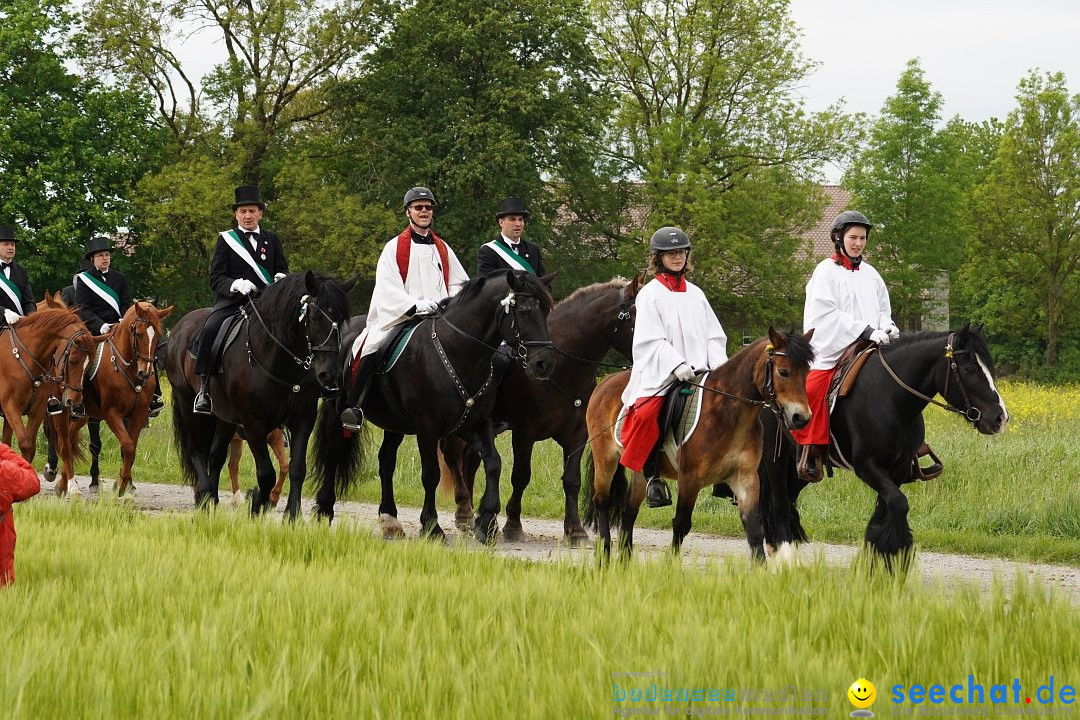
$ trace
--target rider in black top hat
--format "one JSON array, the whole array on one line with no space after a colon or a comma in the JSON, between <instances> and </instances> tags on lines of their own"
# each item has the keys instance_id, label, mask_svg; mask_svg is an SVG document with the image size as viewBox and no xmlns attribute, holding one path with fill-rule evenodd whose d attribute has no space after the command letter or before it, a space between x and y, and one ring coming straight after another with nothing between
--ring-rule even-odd
<instances>
[{"instance_id":1,"label":"rider in black top hat","mask_svg":"<svg viewBox=\"0 0 1080 720\"><path fill-rule=\"evenodd\" d=\"M4 308L0 318L0 327L9 323L14 324L19 318L32 312L36 309L27 271L23 265L13 260L16 250L17 240L14 225L0 225L0 308Z\"/></svg>"},{"instance_id":2,"label":"rider in black top hat","mask_svg":"<svg viewBox=\"0 0 1080 720\"><path fill-rule=\"evenodd\" d=\"M211 351L214 338L223 321L265 288L288 273L288 265L277 234L259 227L266 207L261 198L260 188L254 186L240 186L235 189L235 202L231 205L237 223L234 229L219 233L210 269L210 284L216 295L215 303L207 317L198 336L195 372L200 375L200 385L192 410L198 414L212 414L212 400L206 389L209 376L213 372Z\"/></svg>"},{"instance_id":3,"label":"rider in black top hat","mask_svg":"<svg viewBox=\"0 0 1080 720\"><path fill-rule=\"evenodd\" d=\"M480 277L493 271L507 269L524 270L539 277L545 274L539 246L522 238L526 222L530 213L525 208L522 198L510 197L500 201L495 218L501 232L499 237L478 249L476 277Z\"/></svg>"}]
</instances>

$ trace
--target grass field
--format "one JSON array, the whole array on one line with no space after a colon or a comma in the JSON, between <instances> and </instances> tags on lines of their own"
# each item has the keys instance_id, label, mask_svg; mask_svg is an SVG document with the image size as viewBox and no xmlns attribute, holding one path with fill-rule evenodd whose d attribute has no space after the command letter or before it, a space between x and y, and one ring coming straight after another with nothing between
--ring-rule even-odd
<instances>
[{"instance_id":1,"label":"grass field","mask_svg":"<svg viewBox=\"0 0 1080 720\"><path fill-rule=\"evenodd\" d=\"M905 486L911 504L910 519L919 548L1080 565L1080 386L1049 387L1003 381L1000 388L1012 418L1007 430L996 437L981 436L954 416L932 407L925 412L929 440L946 465L946 473L936 481ZM872 492L852 474L841 470L835 477L805 491L799 501L803 522L813 540L860 543L874 501ZM536 447L533 481L524 498L523 511L527 516L562 517L561 451L550 441ZM167 412L143 435L134 477L159 482L181 481ZM702 496L694 517L694 531L742 535L735 509L725 501ZM414 440L406 439L399 456L398 504L419 506L423 497ZM379 491L373 451L353 498L377 502ZM672 515L671 508L654 510L643 507L638 524L669 528ZM115 439L106 431L103 472L113 477L120 461ZM509 494L510 449L506 433L498 439L504 460L502 491L504 504ZM245 488L253 483L250 457L246 455L242 468L246 473ZM452 499L442 498L440 506L453 507Z\"/></svg>"},{"instance_id":2,"label":"grass field","mask_svg":"<svg viewBox=\"0 0 1080 720\"><path fill-rule=\"evenodd\" d=\"M45 498L16 508L19 537L16 584L0 592L0 639L5 665L0 677L0 714L15 718L216 718L597 717L646 712L699 716L759 708L825 709L834 716L851 712L844 692L861 676L877 685L876 714L891 714L890 687L977 682L986 688L1018 680L1028 697L1053 677L1056 688L1080 685L1080 610L1020 578L1014 591L943 591L860 571L816 566L778 574L748 569L743 559L698 570L665 560L608 567L603 572L572 562L534 564L415 541L385 543L346 527L254 521L241 514L147 516L111 501L69 503ZM675 691L713 690L734 701L631 702L634 691L647 694L653 685ZM792 689L815 698L791 703L762 699ZM658 672L649 679L624 674Z\"/></svg>"}]
</instances>

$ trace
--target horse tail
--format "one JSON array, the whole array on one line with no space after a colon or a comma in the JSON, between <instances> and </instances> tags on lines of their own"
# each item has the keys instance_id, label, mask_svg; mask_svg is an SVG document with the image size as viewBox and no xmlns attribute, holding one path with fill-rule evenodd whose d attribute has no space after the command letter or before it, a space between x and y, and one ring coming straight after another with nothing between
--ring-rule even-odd
<instances>
[{"instance_id":1,"label":"horse tail","mask_svg":"<svg viewBox=\"0 0 1080 720\"><path fill-rule=\"evenodd\" d=\"M180 402L174 397L171 403L172 409L172 423L174 442L180 462L181 476L188 485L195 486L197 478L196 470L189 454L187 433L184 424Z\"/></svg>"},{"instance_id":2,"label":"horse tail","mask_svg":"<svg viewBox=\"0 0 1080 720\"><path fill-rule=\"evenodd\" d=\"M312 473L317 483L316 497L326 497L323 490L332 489L336 498L345 497L357 474L362 461L362 449L366 446L369 432L369 424L365 423L360 433L345 431L341 424L339 402L332 400L324 400L320 407L314 437L314 454L312 466Z\"/></svg>"},{"instance_id":3,"label":"horse tail","mask_svg":"<svg viewBox=\"0 0 1080 720\"><path fill-rule=\"evenodd\" d=\"M627 502L629 486L624 466L617 463L609 490L607 512L609 526L618 529L621 525L622 512ZM580 509L585 527L591 527L594 531L599 530L599 514L594 504L593 497L595 490L595 466L591 451L587 452L585 462L586 491L581 494L580 503Z\"/></svg>"}]
</instances>

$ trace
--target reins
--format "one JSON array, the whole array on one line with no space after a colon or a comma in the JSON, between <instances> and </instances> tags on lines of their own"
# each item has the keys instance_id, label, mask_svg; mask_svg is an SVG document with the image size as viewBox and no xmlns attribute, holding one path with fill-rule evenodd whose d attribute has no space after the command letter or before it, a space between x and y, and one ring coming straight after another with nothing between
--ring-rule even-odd
<instances>
[{"instance_id":1,"label":"reins","mask_svg":"<svg viewBox=\"0 0 1080 720\"><path fill-rule=\"evenodd\" d=\"M970 351L965 349L954 349L953 344L955 333L950 333L946 344L944 357L947 361L945 387L941 396L947 400L944 404L912 388L901 380L884 358L884 354L880 350L877 354L884 368L896 383L907 392L929 403L937 406L947 411L955 413L964 417L975 426L980 420L982 415L981 410L971 404L969 397L960 375L954 355ZM947 396L949 382L952 375L955 375L965 402L968 406L966 410L962 410L948 403Z\"/></svg>"},{"instance_id":2,"label":"reins","mask_svg":"<svg viewBox=\"0 0 1080 720\"><path fill-rule=\"evenodd\" d=\"M311 368L316 352L339 354L340 348L339 325L321 308L316 303L312 296L306 294L300 299L301 309L297 322L303 322L309 307L313 307L332 324L327 336L320 344L313 346L310 337L305 334L308 352L307 357L301 358L279 340L268 327L252 298L239 310L246 328L245 348L249 363L256 366L273 381L290 389L293 394L300 391L303 379L297 383L287 381L277 376L262 364L254 354L251 344L251 325L248 321L250 316L254 316L270 339L307 375ZM337 341L331 345L331 339L337 336Z\"/></svg>"}]
</instances>

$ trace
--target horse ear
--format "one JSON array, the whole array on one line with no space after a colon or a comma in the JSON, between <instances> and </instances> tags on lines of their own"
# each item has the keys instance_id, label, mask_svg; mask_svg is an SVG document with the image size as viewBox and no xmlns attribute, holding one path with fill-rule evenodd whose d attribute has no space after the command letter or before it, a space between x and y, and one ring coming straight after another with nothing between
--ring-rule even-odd
<instances>
[{"instance_id":1,"label":"horse ear","mask_svg":"<svg viewBox=\"0 0 1080 720\"><path fill-rule=\"evenodd\" d=\"M971 327L970 321L965 323L963 327L960 330L958 334L963 337L965 337L969 334Z\"/></svg>"},{"instance_id":2,"label":"horse ear","mask_svg":"<svg viewBox=\"0 0 1080 720\"><path fill-rule=\"evenodd\" d=\"M768 336L771 342L774 347L781 347L784 343L784 338L770 325L768 329Z\"/></svg>"},{"instance_id":3,"label":"horse ear","mask_svg":"<svg viewBox=\"0 0 1080 720\"><path fill-rule=\"evenodd\" d=\"M811 328L810 330L803 334L803 338L806 342L810 342L814 334L816 328Z\"/></svg>"},{"instance_id":4,"label":"horse ear","mask_svg":"<svg viewBox=\"0 0 1080 720\"><path fill-rule=\"evenodd\" d=\"M553 281L558 274L558 271L555 271L539 278L542 283L550 290L552 286Z\"/></svg>"},{"instance_id":5,"label":"horse ear","mask_svg":"<svg viewBox=\"0 0 1080 720\"><path fill-rule=\"evenodd\" d=\"M174 309L175 306L169 306L161 310L160 310L158 315L159 319L163 319L169 316Z\"/></svg>"},{"instance_id":6,"label":"horse ear","mask_svg":"<svg viewBox=\"0 0 1080 720\"><path fill-rule=\"evenodd\" d=\"M318 285L313 271L309 270L305 272L304 279L308 295L316 295L318 292Z\"/></svg>"},{"instance_id":7,"label":"horse ear","mask_svg":"<svg viewBox=\"0 0 1080 720\"><path fill-rule=\"evenodd\" d=\"M626 294L628 298L634 298L644 283L645 279L644 273L636 273L633 277L628 285Z\"/></svg>"},{"instance_id":8,"label":"horse ear","mask_svg":"<svg viewBox=\"0 0 1080 720\"><path fill-rule=\"evenodd\" d=\"M56 304L57 298L50 294L48 290L45 291L44 302L47 308L55 308L62 307Z\"/></svg>"},{"instance_id":9,"label":"horse ear","mask_svg":"<svg viewBox=\"0 0 1080 720\"><path fill-rule=\"evenodd\" d=\"M353 288L360 278L359 273L350 279L344 282L339 282L338 285L344 294L348 294Z\"/></svg>"}]
</instances>

